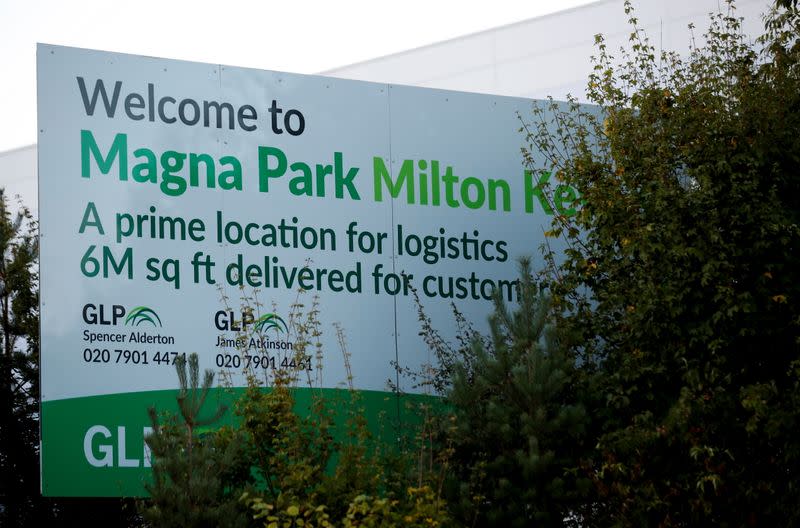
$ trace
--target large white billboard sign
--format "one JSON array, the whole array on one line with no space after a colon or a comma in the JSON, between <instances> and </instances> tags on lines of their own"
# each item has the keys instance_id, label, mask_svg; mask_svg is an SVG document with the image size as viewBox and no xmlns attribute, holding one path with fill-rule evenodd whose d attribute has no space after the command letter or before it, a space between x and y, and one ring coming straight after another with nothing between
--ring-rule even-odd
<instances>
[{"instance_id":1,"label":"large white billboard sign","mask_svg":"<svg viewBox=\"0 0 800 528\"><path fill-rule=\"evenodd\" d=\"M571 214L579 198L571 187L556 188L550 203L544 198L542 177L524 172L517 113L529 114L529 100L378 84L40 45L38 52L39 173L41 248L41 344L43 493L47 495L139 495L150 464L143 442L149 405L168 406L177 383L173 363L178 354L198 352L202 368L233 372L232 384L242 385L245 365L268 373L292 351L291 313L298 298L308 309L317 295L324 361L295 361L317 388L334 389L346 383L347 370L336 340L334 322L344 328L356 388L383 402L388 380L397 380L391 361L416 371L431 358L419 334L418 314L409 289L416 287L427 312L448 336L452 302L482 329L496 289L513 301L518 256L536 254L553 214ZM242 342L240 327L259 328L259 339ZM240 311L246 296L259 300L252 314Z\"/></svg>"}]
</instances>

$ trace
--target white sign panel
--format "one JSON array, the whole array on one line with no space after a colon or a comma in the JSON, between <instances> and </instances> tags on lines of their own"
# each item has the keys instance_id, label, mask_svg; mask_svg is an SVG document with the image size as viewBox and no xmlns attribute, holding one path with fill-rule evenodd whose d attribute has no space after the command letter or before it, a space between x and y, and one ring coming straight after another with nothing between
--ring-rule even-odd
<instances>
[{"instance_id":1,"label":"white sign panel","mask_svg":"<svg viewBox=\"0 0 800 528\"><path fill-rule=\"evenodd\" d=\"M517 112L528 115L532 101L290 74L41 45L38 52L39 169L41 248L41 354L44 494L53 495L140 494L149 463L142 440L149 404L166 405L177 383L173 365L176 356L197 351L203 368L227 372L233 385L244 385L243 367L262 369L265 378L288 357L315 387L333 390L346 384L347 371L333 325L344 329L356 388L384 399L388 380L398 381L392 363L418 371L431 357L422 340L411 288L416 288L428 314L451 336L451 302L483 329L494 290L513 301L518 256L536 254L553 214L572 214L579 198L573 189L560 186L549 204L544 198L542 177L524 172ZM295 306L300 301L306 313L317 297L323 359L296 357ZM399 378L403 391L420 390ZM241 338L255 329L259 339Z\"/></svg>"}]
</instances>

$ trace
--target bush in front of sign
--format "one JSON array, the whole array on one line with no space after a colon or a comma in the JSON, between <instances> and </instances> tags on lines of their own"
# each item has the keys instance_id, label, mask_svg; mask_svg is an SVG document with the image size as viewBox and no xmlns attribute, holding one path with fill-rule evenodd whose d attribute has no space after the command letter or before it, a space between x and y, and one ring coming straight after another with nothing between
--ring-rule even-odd
<instances>
[{"instance_id":1,"label":"bush in front of sign","mask_svg":"<svg viewBox=\"0 0 800 528\"><path fill-rule=\"evenodd\" d=\"M536 281L528 258L520 262L517 306L510 306L498 295L489 321L490 336L480 336L456 310L455 318L461 331L453 344L444 341L422 309L418 307L425 339L437 357L437 365L427 377L445 402L442 412L432 416L444 471L443 490L453 516L463 526L580 526L578 520L592 493L592 481L579 467L591 453L585 447L591 440L589 429L590 420L582 403L588 382L572 352L562 345L549 298Z\"/></svg>"},{"instance_id":2,"label":"bush in front of sign","mask_svg":"<svg viewBox=\"0 0 800 528\"><path fill-rule=\"evenodd\" d=\"M644 36L628 3L627 8L633 27L629 49L616 61L601 37L587 96L602 108L602 117L586 112L575 102L567 108L554 103L555 120L543 119L529 129L529 153L542 152L549 165L530 168L554 173L580 191L585 203L576 216L557 218L551 234L567 238L566 260L552 269L547 281L560 314L558 325L577 338L571 345L585 369L594 371L595 389L584 402L599 432L591 465L586 468L598 493L587 524L602 526L797 526L800 522L800 447L796 432L800 417L800 249L798 165L800 161L800 14L794 7L768 16L766 34L755 48L743 34L731 2L726 13L713 14L703 47L693 47L688 57L659 51Z\"/></svg>"},{"instance_id":3,"label":"bush in front of sign","mask_svg":"<svg viewBox=\"0 0 800 528\"><path fill-rule=\"evenodd\" d=\"M142 503L143 517L159 526L387 526L448 526L449 516L439 490L438 464L427 466L417 463L433 450L422 447L421 423L404 422L406 432L393 434L394 443L373 432L364 415L365 403L357 390L298 388L298 379L308 376L306 350L318 349L315 338L320 334L315 302L304 317L297 313L289 318L288 329L296 339L292 357L276 363L276 369L245 369L247 385L243 390L230 388L238 394L233 407L233 419L218 423L224 408L217 408L208 419L200 418L213 376L209 370L203 379L198 371L196 355L190 356L188 374L182 358L176 363L181 387L178 394L179 413L158 415L152 410L153 434L146 440L153 453L153 484L147 488L152 498ZM254 335L263 331L252 325L248 331ZM412 438L412 442L397 442L399 436ZM349 371L349 357L345 349L344 359ZM382 426L392 426L386 419Z\"/></svg>"},{"instance_id":4,"label":"bush in front of sign","mask_svg":"<svg viewBox=\"0 0 800 528\"><path fill-rule=\"evenodd\" d=\"M247 469L236 462L243 455L237 442L220 442L216 433L209 433L203 429L217 423L228 409L220 404L207 416L201 415L215 376L208 370L200 377L197 354L193 353L189 357L179 356L175 362L180 384L177 400L178 413L158 413L155 408L148 409L154 431L145 439L153 457L153 480L146 487L151 499L141 508L144 519L156 526L204 526L233 527L246 525L247 512L236 502L229 485L241 479Z\"/></svg>"}]
</instances>

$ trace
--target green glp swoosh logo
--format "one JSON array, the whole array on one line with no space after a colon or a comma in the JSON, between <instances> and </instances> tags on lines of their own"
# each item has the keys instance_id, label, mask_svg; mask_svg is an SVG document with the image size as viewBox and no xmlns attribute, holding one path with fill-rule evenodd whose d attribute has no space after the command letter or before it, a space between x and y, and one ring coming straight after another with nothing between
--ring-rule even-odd
<instances>
[{"instance_id":1,"label":"green glp swoosh logo","mask_svg":"<svg viewBox=\"0 0 800 528\"><path fill-rule=\"evenodd\" d=\"M143 306L139 306L131 310L124 322L125 325L138 326L143 323L149 323L156 327L161 327L162 325L161 321L157 313L151 308Z\"/></svg>"},{"instance_id":2,"label":"green glp swoosh logo","mask_svg":"<svg viewBox=\"0 0 800 528\"><path fill-rule=\"evenodd\" d=\"M281 317L274 313L268 313L259 317L254 324L254 329L257 331L266 331L270 329L274 329L278 332L288 332L287 325Z\"/></svg>"}]
</instances>

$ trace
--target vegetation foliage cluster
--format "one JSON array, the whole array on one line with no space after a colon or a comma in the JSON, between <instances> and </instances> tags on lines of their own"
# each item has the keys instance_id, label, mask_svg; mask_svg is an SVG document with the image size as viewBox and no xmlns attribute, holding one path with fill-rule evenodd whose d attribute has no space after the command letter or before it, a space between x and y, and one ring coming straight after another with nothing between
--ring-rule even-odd
<instances>
[{"instance_id":1,"label":"vegetation foliage cluster","mask_svg":"<svg viewBox=\"0 0 800 528\"><path fill-rule=\"evenodd\" d=\"M154 432L147 440L153 454L153 484L148 488L151 498L141 507L145 520L157 526L263 526L267 527L444 526L448 514L441 496L432 490L428 472L419 472L403 450L394 450L368 427L360 394L351 387L335 391L320 391L305 369L246 370L248 386L233 408L235 418L230 425L202 429L217 422L227 409L219 405L208 418L202 415L213 381L213 372L199 373L197 354L177 360L180 388L178 398L179 416L150 409ZM316 301L307 309L297 301L288 320L294 346L291 353L299 365L312 348L321 364ZM311 397L307 405L297 397L304 378ZM259 309L255 296L245 297L244 311ZM421 437L401 440L421 445ZM344 357L349 369L349 359L345 348ZM344 343L343 332L339 329L339 340ZM241 338L246 343L252 334ZM262 330L244 330L259 334Z\"/></svg>"},{"instance_id":2,"label":"vegetation foliage cluster","mask_svg":"<svg viewBox=\"0 0 800 528\"><path fill-rule=\"evenodd\" d=\"M566 110L554 104L555 121L539 120L526 127L530 153L541 152L564 181L581 189L584 205L574 218L558 218L550 235L565 237L570 245L564 262L551 261L542 281L552 296L557 327L580 369L594 439L581 458L594 484L594 497L580 511L596 525L797 525L799 446L791 431L798 425L798 373L800 345L798 290L800 187L800 142L796 131L800 125L800 18L796 7L774 12L766 20L766 32L755 47L745 40L732 3L727 14L713 14L703 47L693 47L688 58L656 50L640 29L630 4L626 8L634 30L619 66L601 36L587 95L601 108L599 114L585 111L572 102Z\"/></svg>"}]
</instances>

